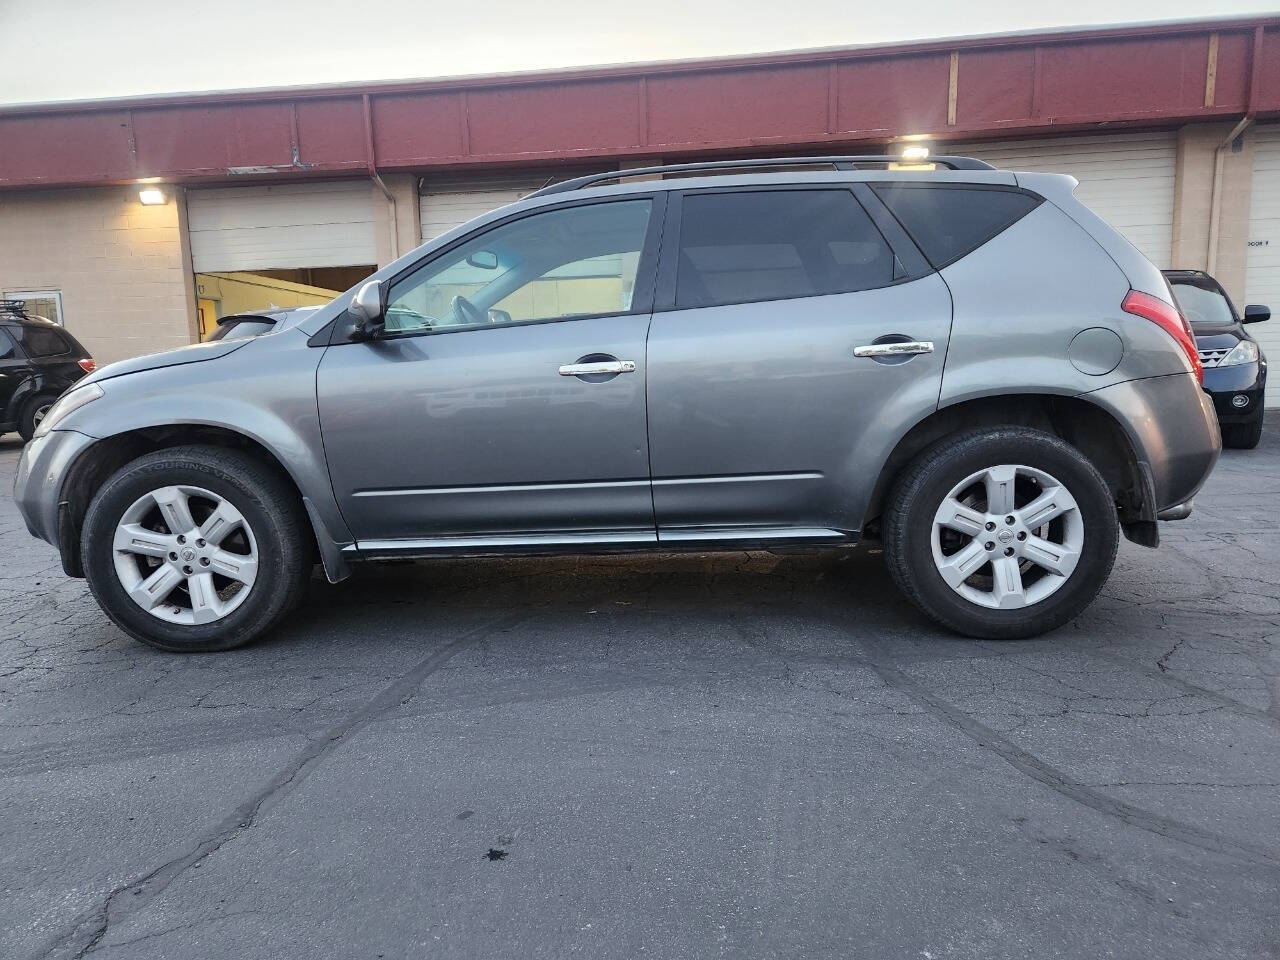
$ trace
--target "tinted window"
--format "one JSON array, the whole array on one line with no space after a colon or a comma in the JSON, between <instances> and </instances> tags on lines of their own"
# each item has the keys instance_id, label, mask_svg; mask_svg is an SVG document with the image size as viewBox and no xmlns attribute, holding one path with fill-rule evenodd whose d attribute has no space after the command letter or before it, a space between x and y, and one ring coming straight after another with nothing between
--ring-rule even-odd
<instances>
[{"instance_id":1,"label":"tinted window","mask_svg":"<svg viewBox=\"0 0 1280 960\"><path fill-rule=\"evenodd\" d=\"M1218 290L1198 285L1192 282L1171 282L1171 288L1178 306L1190 322L1194 325L1233 325L1236 321L1227 298Z\"/></svg>"},{"instance_id":2,"label":"tinted window","mask_svg":"<svg viewBox=\"0 0 1280 960\"><path fill-rule=\"evenodd\" d=\"M51 328L27 326L21 328L21 340L23 348L29 357L44 357L62 355L70 352L71 348L69 342L58 330Z\"/></svg>"},{"instance_id":3,"label":"tinted window","mask_svg":"<svg viewBox=\"0 0 1280 960\"><path fill-rule=\"evenodd\" d=\"M893 253L854 196L846 190L788 190L687 195L683 197L676 285L676 307L683 308L844 293L888 285L896 278Z\"/></svg>"},{"instance_id":4,"label":"tinted window","mask_svg":"<svg viewBox=\"0 0 1280 960\"><path fill-rule=\"evenodd\" d=\"M464 243L392 285L385 324L388 333L451 329L630 312L638 269L648 227L652 201L643 199L583 205L535 214L497 226Z\"/></svg>"},{"instance_id":5,"label":"tinted window","mask_svg":"<svg viewBox=\"0 0 1280 960\"><path fill-rule=\"evenodd\" d=\"M905 184L876 184L873 189L912 237L935 268L940 268L968 254L1006 229L1037 206L1040 199L1015 190L964 186Z\"/></svg>"},{"instance_id":6,"label":"tinted window","mask_svg":"<svg viewBox=\"0 0 1280 960\"><path fill-rule=\"evenodd\" d=\"M0 329L0 360L4 360L13 359L16 355L16 349L13 341L4 330Z\"/></svg>"}]
</instances>

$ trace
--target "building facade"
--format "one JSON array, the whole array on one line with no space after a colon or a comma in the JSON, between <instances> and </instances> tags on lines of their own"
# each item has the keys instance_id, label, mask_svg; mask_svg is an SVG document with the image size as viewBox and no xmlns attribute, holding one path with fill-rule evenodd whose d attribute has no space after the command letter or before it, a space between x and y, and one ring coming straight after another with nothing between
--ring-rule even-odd
<instances>
[{"instance_id":1,"label":"building facade","mask_svg":"<svg viewBox=\"0 0 1280 960\"><path fill-rule=\"evenodd\" d=\"M891 153L923 142L935 153L962 153L1014 169L1061 172L1077 176L1080 196L1161 267L1209 269L1238 301L1280 306L1280 16L1029 34L494 77L56 104L0 109L0 295L20 297L62 322L104 362L193 342L222 316L247 310L322 302L418 244L473 216L566 176L694 159L836 153ZM1254 328L1265 347L1280 358L1279 320ZM1280 378L1274 378L1269 403L1280 404Z\"/></svg>"}]
</instances>

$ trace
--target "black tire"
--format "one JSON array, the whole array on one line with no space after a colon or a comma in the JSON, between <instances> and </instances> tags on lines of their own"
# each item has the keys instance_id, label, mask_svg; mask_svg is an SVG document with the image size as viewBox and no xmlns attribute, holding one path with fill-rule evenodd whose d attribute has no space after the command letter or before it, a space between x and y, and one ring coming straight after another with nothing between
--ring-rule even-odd
<instances>
[{"instance_id":1,"label":"black tire","mask_svg":"<svg viewBox=\"0 0 1280 960\"><path fill-rule=\"evenodd\" d=\"M1224 447L1235 449L1253 449L1257 447L1261 438L1263 427L1263 417L1260 416L1253 421L1244 423L1223 425L1221 429L1222 439Z\"/></svg>"},{"instance_id":2,"label":"black tire","mask_svg":"<svg viewBox=\"0 0 1280 960\"><path fill-rule=\"evenodd\" d=\"M100 488L89 506L82 532L81 557L91 591L110 619L133 638L171 653L226 650L248 643L268 630L300 602L310 577L312 548L310 528L294 488L277 470L240 451L210 446L183 446L147 454L123 466ZM113 541L117 524L130 505L150 491L173 484L192 484L229 500L242 514L258 545L259 571L244 602L218 621L199 625L168 622L150 614L130 598L114 566Z\"/></svg>"},{"instance_id":3,"label":"black tire","mask_svg":"<svg viewBox=\"0 0 1280 960\"><path fill-rule=\"evenodd\" d=\"M37 417L42 410L46 411L57 399L57 394L47 393L37 395L30 398L24 403L20 414L17 426L18 432L24 442L29 442L34 435L37 425Z\"/></svg>"},{"instance_id":4,"label":"black tire","mask_svg":"<svg viewBox=\"0 0 1280 960\"><path fill-rule=\"evenodd\" d=\"M1111 572L1118 545L1118 524L1114 501L1104 480L1092 463L1076 449L1055 436L1025 427L980 428L949 436L921 453L901 474L891 492L884 518L884 552L889 572L906 597L928 616L951 630L975 638L999 640L1025 638L1045 633L1078 616L1095 598ZM933 559L932 535L935 512L954 486L973 473L1000 464L1022 465L1049 473L1073 495L1080 510L1084 534L1079 561L1064 583L1046 598L1017 609L995 609L982 606L956 592L944 581Z\"/></svg>"}]
</instances>

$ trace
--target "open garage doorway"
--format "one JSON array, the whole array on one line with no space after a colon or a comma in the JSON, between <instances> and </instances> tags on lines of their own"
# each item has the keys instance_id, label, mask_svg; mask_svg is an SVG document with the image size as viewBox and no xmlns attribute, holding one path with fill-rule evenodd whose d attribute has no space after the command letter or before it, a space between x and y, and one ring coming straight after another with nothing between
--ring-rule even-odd
<instances>
[{"instance_id":1,"label":"open garage doorway","mask_svg":"<svg viewBox=\"0 0 1280 960\"><path fill-rule=\"evenodd\" d=\"M368 180L190 190L186 199L201 337L205 339L224 317L273 309L323 304L376 271L373 200Z\"/></svg>"}]
</instances>

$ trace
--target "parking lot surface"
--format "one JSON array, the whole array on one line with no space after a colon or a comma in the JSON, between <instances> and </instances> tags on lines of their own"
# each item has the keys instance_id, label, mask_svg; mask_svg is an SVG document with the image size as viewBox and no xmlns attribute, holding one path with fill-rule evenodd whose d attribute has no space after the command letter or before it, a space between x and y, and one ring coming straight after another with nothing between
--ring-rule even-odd
<instances>
[{"instance_id":1,"label":"parking lot surface","mask_svg":"<svg viewBox=\"0 0 1280 960\"><path fill-rule=\"evenodd\" d=\"M365 567L337 587L314 581L306 606L266 641L233 653L176 657L134 643L104 619L81 581L64 578L53 548L29 538L8 494L19 447L12 435L0 444L0 958L132 958L716 958L1280 957L1280 431L1270 431L1256 452L1226 452L1188 521L1163 525L1159 552L1124 543L1105 593L1079 620L1041 639L1011 643L970 642L937 630L900 599L872 549L841 559L756 554L423 563Z\"/></svg>"}]
</instances>

